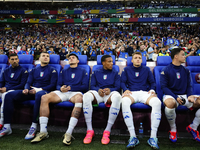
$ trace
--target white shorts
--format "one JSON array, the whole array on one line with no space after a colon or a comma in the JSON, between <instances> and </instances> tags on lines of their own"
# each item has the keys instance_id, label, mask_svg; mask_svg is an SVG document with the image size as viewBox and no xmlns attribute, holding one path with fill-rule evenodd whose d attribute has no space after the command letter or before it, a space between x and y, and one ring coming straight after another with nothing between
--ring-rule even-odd
<instances>
[{"instance_id":1,"label":"white shorts","mask_svg":"<svg viewBox=\"0 0 200 150\"><path fill-rule=\"evenodd\" d=\"M71 98L77 94L81 94L82 96L82 93L80 92L70 92L72 91L64 92L64 93L58 90L54 91L53 92L59 96L62 102L63 101L67 101L71 99Z\"/></svg>"},{"instance_id":2,"label":"white shorts","mask_svg":"<svg viewBox=\"0 0 200 150\"><path fill-rule=\"evenodd\" d=\"M147 91L143 91L141 90L139 91L133 91L131 95L130 96L134 99L135 103L142 103L146 104L147 99L151 96L151 93L147 94L149 93Z\"/></svg>"},{"instance_id":3,"label":"white shorts","mask_svg":"<svg viewBox=\"0 0 200 150\"><path fill-rule=\"evenodd\" d=\"M189 102L187 98L187 95L179 95L177 96L182 96L186 101L184 105L182 106L186 106L189 110L193 105L193 103ZM176 103L178 108L179 104L180 105L177 101L177 99L176 101L175 98L170 95L164 95L163 98L163 102L167 99L171 98L175 100Z\"/></svg>"},{"instance_id":4,"label":"white shorts","mask_svg":"<svg viewBox=\"0 0 200 150\"><path fill-rule=\"evenodd\" d=\"M103 97L100 96L97 91L93 90L91 90L87 92L90 92L94 95L96 99L98 104L102 102L104 102L106 105L107 101L111 95L117 93L118 94L120 93L116 91L112 91L109 95L106 95Z\"/></svg>"}]
</instances>

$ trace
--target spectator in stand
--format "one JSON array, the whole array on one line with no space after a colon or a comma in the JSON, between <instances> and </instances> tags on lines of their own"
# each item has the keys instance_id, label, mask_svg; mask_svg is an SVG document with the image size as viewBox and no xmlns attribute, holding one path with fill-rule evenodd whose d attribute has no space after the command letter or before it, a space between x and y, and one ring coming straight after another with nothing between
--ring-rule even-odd
<instances>
[{"instance_id":1,"label":"spectator in stand","mask_svg":"<svg viewBox=\"0 0 200 150\"><path fill-rule=\"evenodd\" d=\"M37 45L35 50L34 53L34 60L38 60L40 56L41 52L41 48L40 45Z\"/></svg>"},{"instance_id":2,"label":"spectator in stand","mask_svg":"<svg viewBox=\"0 0 200 150\"><path fill-rule=\"evenodd\" d=\"M161 56L169 56L169 53L166 52L166 48L164 47L165 48L161 48L161 50L158 55Z\"/></svg>"},{"instance_id":3,"label":"spectator in stand","mask_svg":"<svg viewBox=\"0 0 200 150\"><path fill-rule=\"evenodd\" d=\"M147 56L147 52L145 50L145 46L143 45L141 45L140 48L141 49L136 51L139 52L143 55L141 56L144 56L146 57Z\"/></svg>"},{"instance_id":4,"label":"spectator in stand","mask_svg":"<svg viewBox=\"0 0 200 150\"><path fill-rule=\"evenodd\" d=\"M156 45L152 43L151 43L149 48L148 49L148 54L149 58L148 56L148 61L152 61L153 59L152 60L153 55L156 51Z\"/></svg>"},{"instance_id":5,"label":"spectator in stand","mask_svg":"<svg viewBox=\"0 0 200 150\"><path fill-rule=\"evenodd\" d=\"M54 47L52 46L50 46L48 51L47 51L50 55L55 54L56 54L54 50Z\"/></svg>"},{"instance_id":6,"label":"spectator in stand","mask_svg":"<svg viewBox=\"0 0 200 150\"><path fill-rule=\"evenodd\" d=\"M63 48L59 55L60 55L60 60L65 60L66 59L66 55L69 53Z\"/></svg>"},{"instance_id":7,"label":"spectator in stand","mask_svg":"<svg viewBox=\"0 0 200 150\"><path fill-rule=\"evenodd\" d=\"M78 46L74 46L74 51L70 53L73 53L77 55L81 55L81 53L78 48Z\"/></svg>"},{"instance_id":8,"label":"spectator in stand","mask_svg":"<svg viewBox=\"0 0 200 150\"><path fill-rule=\"evenodd\" d=\"M87 55L88 60L89 60L90 54L88 50L88 48L86 44L83 46L83 49L81 53L83 55Z\"/></svg>"},{"instance_id":9,"label":"spectator in stand","mask_svg":"<svg viewBox=\"0 0 200 150\"><path fill-rule=\"evenodd\" d=\"M97 52L96 47L97 46L93 45L91 50L90 51L90 60L97 60Z\"/></svg>"},{"instance_id":10,"label":"spectator in stand","mask_svg":"<svg viewBox=\"0 0 200 150\"><path fill-rule=\"evenodd\" d=\"M26 45L22 46L22 50L17 53L18 54L29 54L26 50L26 46L24 46Z\"/></svg>"}]
</instances>

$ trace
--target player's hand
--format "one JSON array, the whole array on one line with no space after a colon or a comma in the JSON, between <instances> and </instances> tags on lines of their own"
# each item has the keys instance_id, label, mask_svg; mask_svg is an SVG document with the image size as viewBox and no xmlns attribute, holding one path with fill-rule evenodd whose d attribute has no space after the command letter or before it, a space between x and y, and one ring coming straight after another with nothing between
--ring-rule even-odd
<instances>
[{"instance_id":1,"label":"player's hand","mask_svg":"<svg viewBox=\"0 0 200 150\"><path fill-rule=\"evenodd\" d=\"M60 88L61 92L68 92L68 90L66 86L67 85L64 85Z\"/></svg>"},{"instance_id":2,"label":"player's hand","mask_svg":"<svg viewBox=\"0 0 200 150\"><path fill-rule=\"evenodd\" d=\"M105 94L105 95L109 95L111 91L110 90L109 88L107 88L103 89L103 90Z\"/></svg>"},{"instance_id":3,"label":"player's hand","mask_svg":"<svg viewBox=\"0 0 200 150\"><path fill-rule=\"evenodd\" d=\"M129 96L133 93L129 90L126 90L122 95L122 97L127 96Z\"/></svg>"},{"instance_id":4,"label":"player's hand","mask_svg":"<svg viewBox=\"0 0 200 150\"><path fill-rule=\"evenodd\" d=\"M181 105L185 104L184 103L181 98L178 97L177 100L177 102Z\"/></svg>"},{"instance_id":5,"label":"player's hand","mask_svg":"<svg viewBox=\"0 0 200 150\"><path fill-rule=\"evenodd\" d=\"M99 89L98 92L98 94L102 97L104 97L104 90L103 89Z\"/></svg>"},{"instance_id":6,"label":"player's hand","mask_svg":"<svg viewBox=\"0 0 200 150\"><path fill-rule=\"evenodd\" d=\"M1 89L0 87L0 93L2 93L6 92L6 87L2 87Z\"/></svg>"},{"instance_id":7,"label":"player's hand","mask_svg":"<svg viewBox=\"0 0 200 150\"><path fill-rule=\"evenodd\" d=\"M70 88L72 87L68 86L65 88L69 91L72 89Z\"/></svg>"},{"instance_id":8,"label":"player's hand","mask_svg":"<svg viewBox=\"0 0 200 150\"><path fill-rule=\"evenodd\" d=\"M154 90L150 90L149 89L148 94L150 94L154 96L156 96L156 94Z\"/></svg>"},{"instance_id":9,"label":"player's hand","mask_svg":"<svg viewBox=\"0 0 200 150\"><path fill-rule=\"evenodd\" d=\"M192 95L188 97L188 101L192 103L195 103L196 99L200 97L198 96Z\"/></svg>"},{"instance_id":10,"label":"player's hand","mask_svg":"<svg viewBox=\"0 0 200 150\"><path fill-rule=\"evenodd\" d=\"M36 94L36 90L35 89L31 89L30 91L29 89L29 94L33 94L32 95Z\"/></svg>"},{"instance_id":11,"label":"player's hand","mask_svg":"<svg viewBox=\"0 0 200 150\"><path fill-rule=\"evenodd\" d=\"M21 92L26 95L27 95L29 91L28 89L25 89Z\"/></svg>"}]
</instances>

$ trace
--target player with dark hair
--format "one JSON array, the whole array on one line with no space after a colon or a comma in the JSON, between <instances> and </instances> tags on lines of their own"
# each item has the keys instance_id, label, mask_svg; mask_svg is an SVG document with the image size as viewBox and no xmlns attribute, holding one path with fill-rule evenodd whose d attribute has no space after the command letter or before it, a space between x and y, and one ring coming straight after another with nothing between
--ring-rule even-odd
<instances>
[{"instance_id":1,"label":"player with dark hair","mask_svg":"<svg viewBox=\"0 0 200 150\"><path fill-rule=\"evenodd\" d=\"M162 70L160 77L160 81L161 87L165 95L164 94L163 100L165 107L165 114L171 128L169 137L170 141L175 142L177 141L177 131L175 122L176 116L176 114L175 109L180 105L186 106L188 109L199 108L200 106L200 97L193 95L192 96L192 91L191 78L189 69L188 69L180 64L185 63L185 58L184 50L181 48L174 48L171 52L172 63L171 63ZM198 125L199 127L200 121L200 109L198 109L195 115L195 117L192 124L188 125L186 129L193 137L196 141L200 142L199 132L197 130Z\"/></svg>"},{"instance_id":2,"label":"player with dark hair","mask_svg":"<svg viewBox=\"0 0 200 150\"><path fill-rule=\"evenodd\" d=\"M99 104L100 102L104 102L105 104L110 106L107 126L103 133L103 136L101 142L103 144L107 144L110 142L109 135L110 137L111 128L113 125L118 115L120 108L121 100L121 96L118 91L120 90L120 77L118 73L118 72L113 69L113 60L111 56L109 55L103 55L101 59L103 66L102 68L97 70L92 73L91 82L91 87L90 91L89 91L83 95L83 110L87 127L87 132L86 136L83 141L84 144L90 144L94 135L94 131L92 127L92 115L93 109L92 104Z\"/></svg>"}]
</instances>

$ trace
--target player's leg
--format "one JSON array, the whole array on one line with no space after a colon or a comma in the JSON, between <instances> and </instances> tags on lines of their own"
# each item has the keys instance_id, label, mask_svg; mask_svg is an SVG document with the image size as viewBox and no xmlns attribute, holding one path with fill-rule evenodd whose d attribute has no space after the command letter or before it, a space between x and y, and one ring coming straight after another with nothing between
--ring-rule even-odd
<instances>
[{"instance_id":1,"label":"player's leg","mask_svg":"<svg viewBox=\"0 0 200 150\"><path fill-rule=\"evenodd\" d=\"M49 112L50 114L49 105L51 103L57 103L61 102L61 99L59 95L58 97L58 94L54 92L51 92L51 93L44 95L41 97L40 112L39 122L40 124L40 133L36 135L36 137L30 142L33 143L37 143L41 141L43 139L48 138L47 126L48 122ZM59 91L58 91L58 92L62 93Z\"/></svg>"},{"instance_id":2,"label":"player's leg","mask_svg":"<svg viewBox=\"0 0 200 150\"><path fill-rule=\"evenodd\" d=\"M109 137L110 135L111 129L118 115L120 109L121 101L121 95L117 92L112 92L106 103L111 104L111 106L109 110L109 113L107 125L105 130L104 131L103 135L102 140L101 139L102 144L108 144L110 141Z\"/></svg>"},{"instance_id":3,"label":"player's leg","mask_svg":"<svg viewBox=\"0 0 200 150\"><path fill-rule=\"evenodd\" d=\"M200 142L200 140L199 133L197 129L200 123L200 109L198 109L195 114L195 117L192 123L193 124L191 124L188 126L187 126L186 130L192 135L193 139L194 139L199 142ZM195 108L200 108L200 97L198 97L195 102L193 106Z\"/></svg>"},{"instance_id":4,"label":"player's leg","mask_svg":"<svg viewBox=\"0 0 200 150\"><path fill-rule=\"evenodd\" d=\"M41 101L41 97L46 94L47 94L47 91L42 90L42 91L37 92L35 95L35 101L33 111L33 117L31 126L26 136L25 137L26 140L30 140L30 139L34 138L35 134L37 130L37 126L39 115L40 105Z\"/></svg>"},{"instance_id":5,"label":"player's leg","mask_svg":"<svg viewBox=\"0 0 200 150\"><path fill-rule=\"evenodd\" d=\"M3 128L0 132L0 137L5 136L3 135L8 135L12 133L11 126L11 122L12 116L14 109L14 101L24 100L28 99L29 95L26 95L22 94L22 90L16 90L11 92L10 92L5 95L4 104L3 110L4 116L4 124Z\"/></svg>"},{"instance_id":6,"label":"player's leg","mask_svg":"<svg viewBox=\"0 0 200 150\"><path fill-rule=\"evenodd\" d=\"M1 106L1 112L0 125L0 131L2 129L4 122L4 117L3 110L5 95L9 92L15 91L13 90L9 90L9 91L2 93L0 93L0 97L2 101Z\"/></svg>"},{"instance_id":7,"label":"player's leg","mask_svg":"<svg viewBox=\"0 0 200 150\"><path fill-rule=\"evenodd\" d=\"M150 96L147 100L146 104L152 107L151 116L151 132L150 139L147 141L150 146L156 149L159 149L158 145L157 132L160 122L161 118L161 101L157 98L159 97L154 96Z\"/></svg>"},{"instance_id":8,"label":"player's leg","mask_svg":"<svg viewBox=\"0 0 200 150\"><path fill-rule=\"evenodd\" d=\"M89 91L83 95L83 111L84 115L87 128L87 133L83 141L84 144L88 144L91 143L92 139L94 135L94 131L92 127L92 118L93 108L92 104L97 104L97 97L98 99L98 100L102 100L103 102L103 98L100 97L98 93L99 92L93 91Z\"/></svg>"},{"instance_id":9,"label":"player's leg","mask_svg":"<svg viewBox=\"0 0 200 150\"><path fill-rule=\"evenodd\" d=\"M71 102L75 104L74 108L72 112L71 117L70 119L68 128L65 134L65 137L63 141L64 144L69 145L71 144L71 141L72 133L75 127L78 122L78 119L81 113L82 109L83 97L82 93L75 92L73 93L77 93L77 94L71 97L70 100Z\"/></svg>"},{"instance_id":10,"label":"player's leg","mask_svg":"<svg viewBox=\"0 0 200 150\"><path fill-rule=\"evenodd\" d=\"M122 112L125 123L129 131L130 135L129 144L128 143L127 148L134 147L139 144L139 140L137 139L134 126L133 117L131 109L131 104L135 103L135 101L133 97L133 96L124 96L122 99ZM133 95L133 93L131 94Z\"/></svg>"},{"instance_id":11,"label":"player's leg","mask_svg":"<svg viewBox=\"0 0 200 150\"><path fill-rule=\"evenodd\" d=\"M169 141L176 142L177 140L177 132L175 120L176 120L176 114L175 110L178 106L178 104L175 99L171 96L166 95L166 97L165 95L163 99L165 106L165 114L168 121L171 129L169 138L171 140Z\"/></svg>"}]
</instances>

